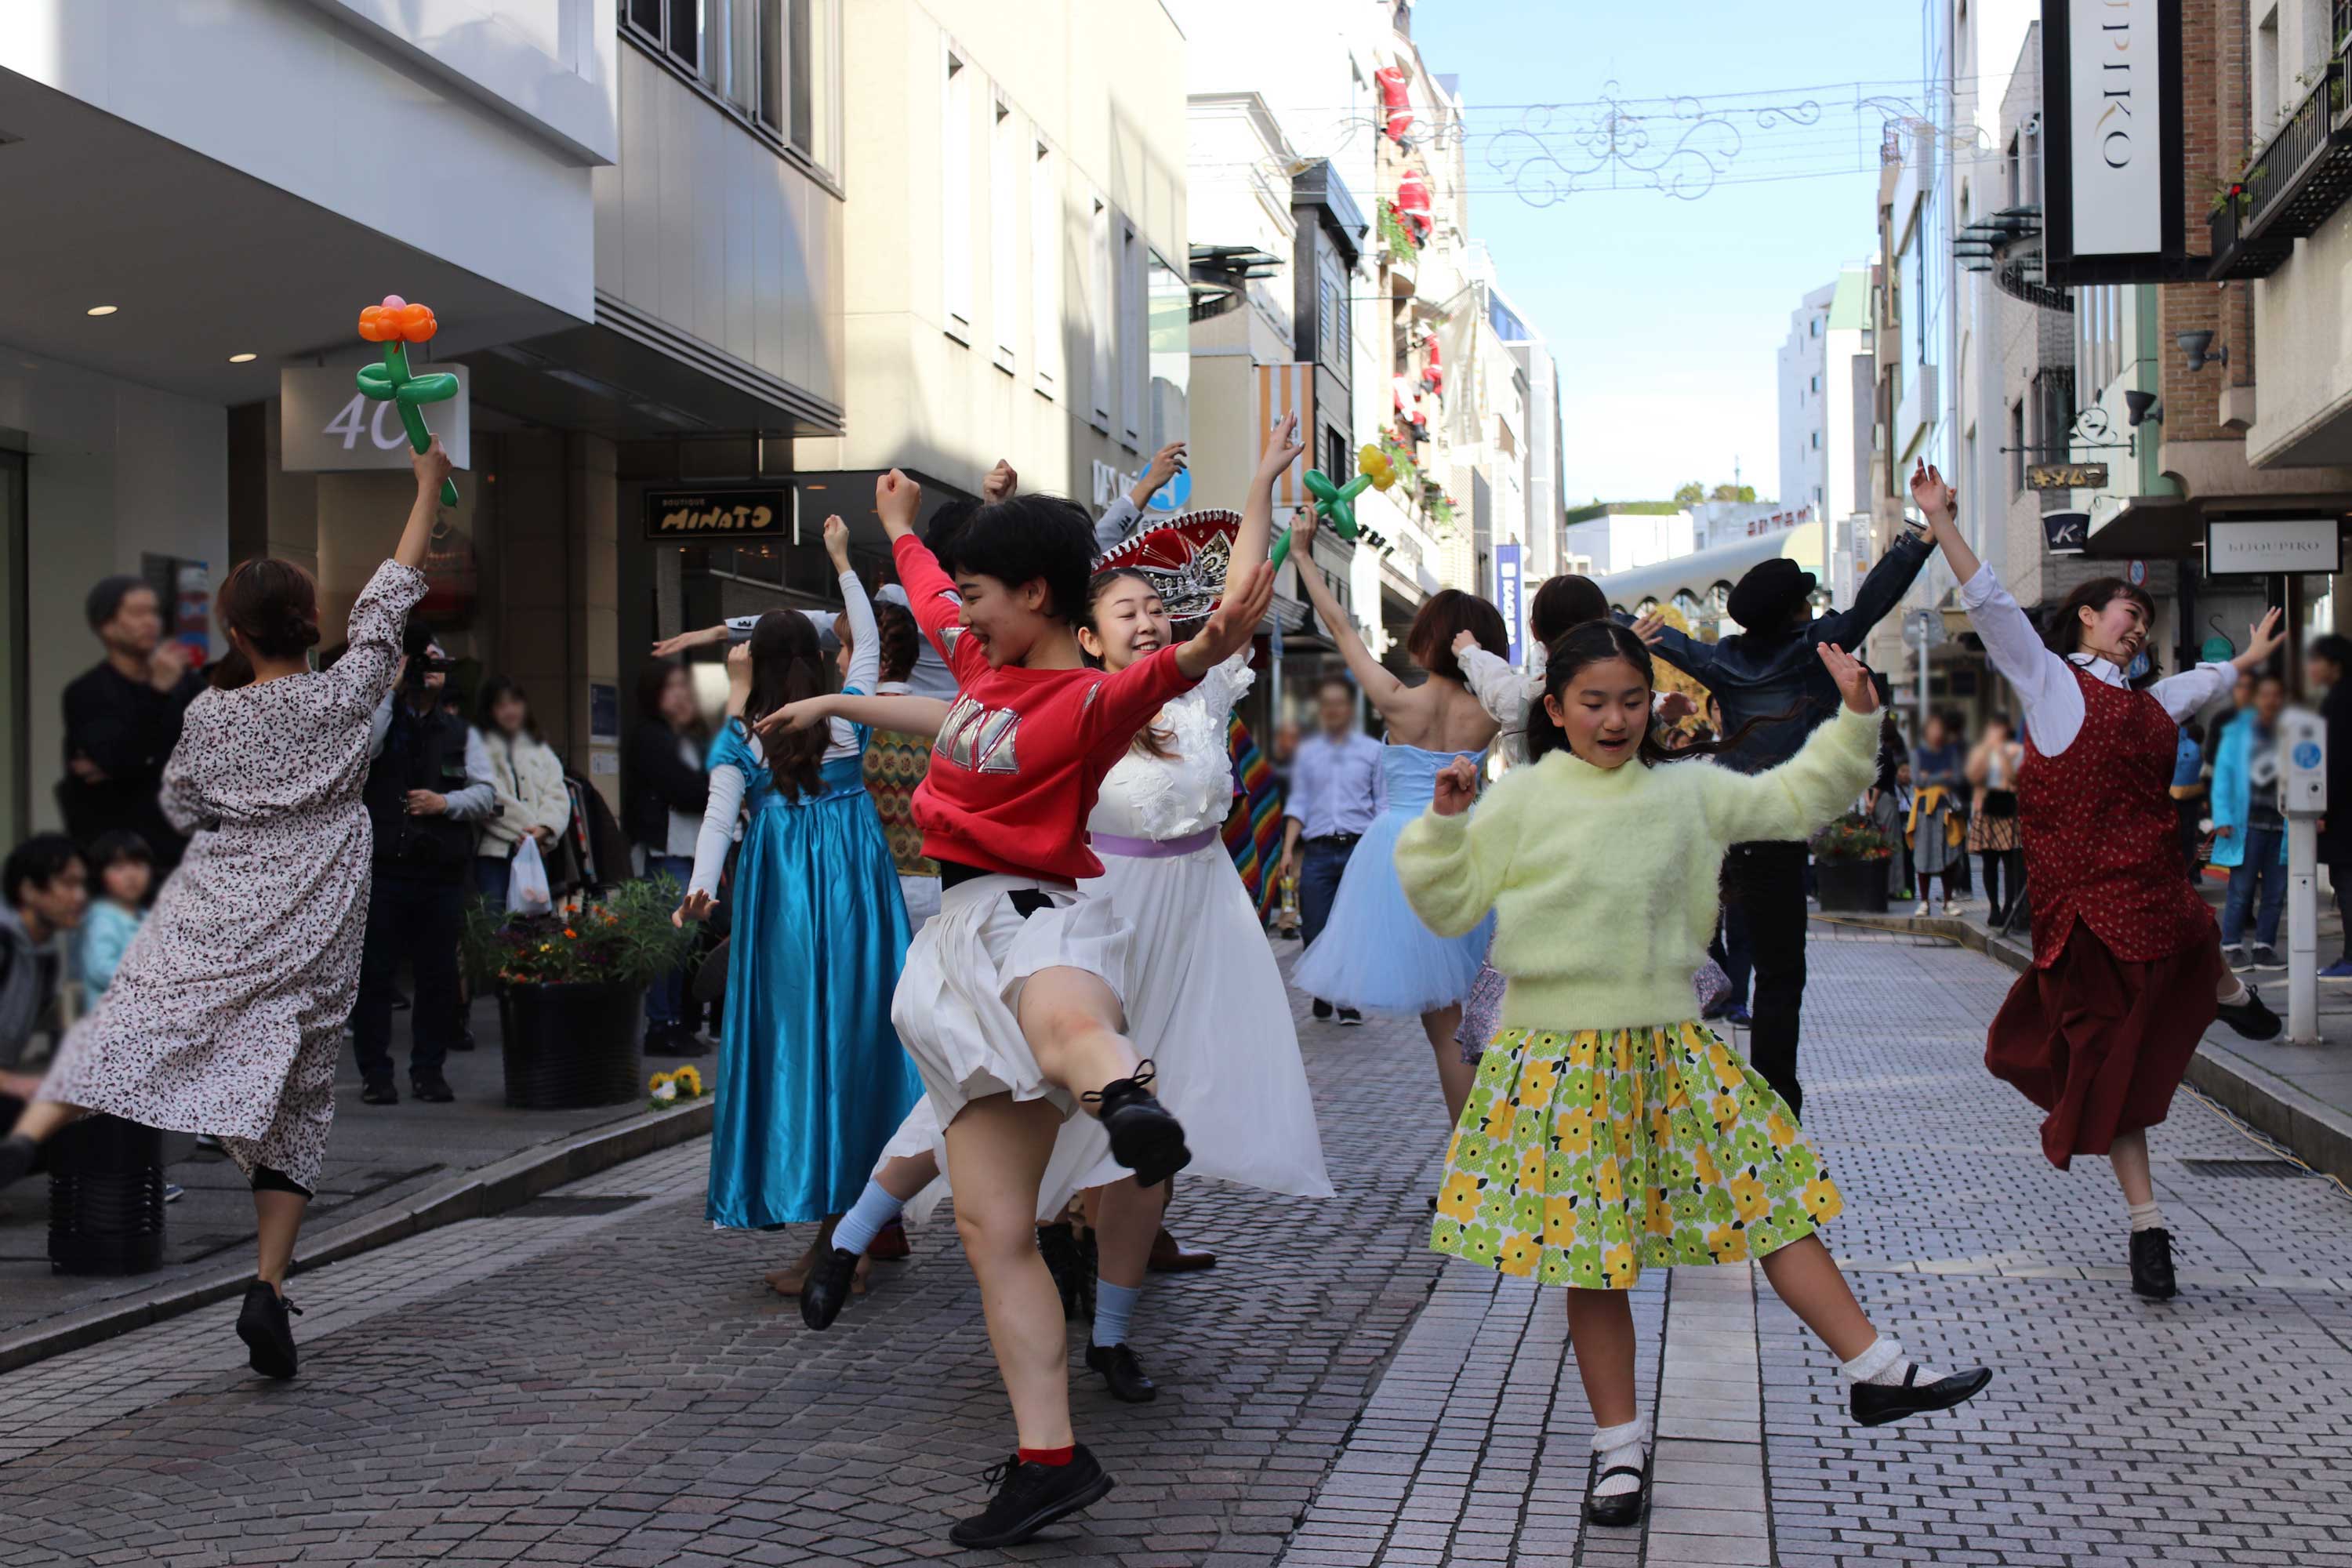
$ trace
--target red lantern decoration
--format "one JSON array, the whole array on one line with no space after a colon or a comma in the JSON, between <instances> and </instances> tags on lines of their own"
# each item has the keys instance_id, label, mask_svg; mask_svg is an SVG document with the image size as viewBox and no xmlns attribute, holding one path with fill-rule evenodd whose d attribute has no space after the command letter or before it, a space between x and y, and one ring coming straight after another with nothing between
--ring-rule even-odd
<instances>
[{"instance_id":1,"label":"red lantern decoration","mask_svg":"<svg viewBox=\"0 0 2352 1568\"><path fill-rule=\"evenodd\" d=\"M1384 68L1375 73L1386 115L1386 133L1402 144L1414 119L1410 110L1406 75L1401 68L1392 65Z\"/></svg>"}]
</instances>

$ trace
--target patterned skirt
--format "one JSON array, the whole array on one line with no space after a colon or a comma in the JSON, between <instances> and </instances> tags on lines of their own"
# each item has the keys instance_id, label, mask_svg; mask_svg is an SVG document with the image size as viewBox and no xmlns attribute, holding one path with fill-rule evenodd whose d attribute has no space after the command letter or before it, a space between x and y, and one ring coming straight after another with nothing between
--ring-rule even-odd
<instances>
[{"instance_id":1,"label":"patterned skirt","mask_svg":"<svg viewBox=\"0 0 2352 1568\"><path fill-rule=\"evenodd\" d=\"M1545 1284L1592 1289L1630 1289L1643 1268L1749 1261L1804 1237L1842 1212L1843 1201L1783 1100L1727 1045L1698 1022L1600 1031L1503 1030L1489 1047L1449 1150L1432 1248Z\"/></svg>"}]
</instances>

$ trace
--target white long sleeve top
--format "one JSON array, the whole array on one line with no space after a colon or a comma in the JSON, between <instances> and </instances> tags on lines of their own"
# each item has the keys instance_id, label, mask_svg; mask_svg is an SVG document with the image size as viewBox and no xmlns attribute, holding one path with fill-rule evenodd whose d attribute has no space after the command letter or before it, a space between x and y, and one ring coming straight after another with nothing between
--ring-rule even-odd
<instances>
[{"instance_id":1,"label":"white long sleeve top","mask_svg":"<svg viewBox=\"0 0 2352 1568\"><path fill-rule=\"evenodd\" d=\"M1481 647L1455 656L1471 692L1499 726L1497 743L1506 764L1516 767L1528 762L1526 729L1532 708L1545 692L1547 648L1532 639L1528 667L1523 672Z\"/></svg>"},{"instance_id":2,"label":"white long sleeve top","mask_svg":"<svg viewBox=\"0 0 2352 1568\"><path fill-rule=\"evenodd\" d=\"M688 891L716 896L728 849L738 835L738 820L749 783L741 770L730 763L710 770L708 802L696 846ZM852 640L851 661L842 691L874 694L879 676L878 627L863 584L854 572L844 572L840 579ZM856 726L843 719L829 720L829 743L820 760L831 762L859 754L861 747ZM756 733L745 738L753 763L764 762L763 749ZM830 613L803 611L814 620L821 613L829 631Z\"/></svg>"},{"instance_id":3,"label":"white long sleeve top","mask_svg":"<svg viewBox=\"0 0 2352 1568\"><path fill-rule=\"evenodd\" d=\"M2125 672L2111 661L2084 651L2063 658L2048 647L2025 614L1989 566L1983 566L1961 589L1962 602L1993 666L2016 690L2027 735L2043 756L2061 755L2079 735L2085 715L2083 693L2069 667L2080 668L2100 682L2120 689L2128 684ZM2147 689L2177 723L2228 692L2235 681L2235 667L2227 663L2206 663L2157 681Z\"/></svg>"}]
</instances>

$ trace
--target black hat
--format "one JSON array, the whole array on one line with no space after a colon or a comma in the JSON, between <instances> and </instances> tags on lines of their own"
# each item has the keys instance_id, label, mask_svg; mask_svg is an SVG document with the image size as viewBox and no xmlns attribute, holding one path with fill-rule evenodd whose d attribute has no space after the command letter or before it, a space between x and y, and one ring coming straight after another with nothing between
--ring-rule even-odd
<instances>
[{"instance_id":1,"label":"black hat","mask_svg":"<svg viewBox=\"0 0 2352 1568\"><path fill-rule=\"evenodd\" d=\"M132 591L152 586L144 577L130 575L111 575L100 580L88 593L85 608L88 624L93 632L113 619L125 597Z\"/></svg>"},{"instance_id":2,"label":"black hat","mask_svg":"<svg viewBox=\"0 0 2352 1568\"><path fill-rule=\"evenodd\" d=\"M1818 584L1815 574L1801 571L1793 561L1782 555L1762 562L1746 574L1729 595L1727 607L1729 616L1748 631L1777 631L1790 617L1790 612L1809 599Z\"/></svg>"}]
</instances>

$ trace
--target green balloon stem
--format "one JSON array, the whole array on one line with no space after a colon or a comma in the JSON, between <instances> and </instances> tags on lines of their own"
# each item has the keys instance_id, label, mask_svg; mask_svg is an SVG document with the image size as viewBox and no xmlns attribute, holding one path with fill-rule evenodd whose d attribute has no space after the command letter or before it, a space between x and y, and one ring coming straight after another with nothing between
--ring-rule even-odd
<instances>
[{"instance_id":1,"label":"green balloon stem","mask_svg":"<svg viewBox=\"0 0 2352 1568\"><path fill-rule=\"evenodd\" d=\"M413 450L421 456L431 448L432 436L419 405L398 396L399 390L413 380L404 341L396 339L385 343L383 360L387 385L383 390L363 373L359 381L361 390L372 398L389 395L398 412ZM445 478L439 491L440 505L455 508L460 499L453 479Z\"/></svg>"}]
</instances>

